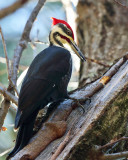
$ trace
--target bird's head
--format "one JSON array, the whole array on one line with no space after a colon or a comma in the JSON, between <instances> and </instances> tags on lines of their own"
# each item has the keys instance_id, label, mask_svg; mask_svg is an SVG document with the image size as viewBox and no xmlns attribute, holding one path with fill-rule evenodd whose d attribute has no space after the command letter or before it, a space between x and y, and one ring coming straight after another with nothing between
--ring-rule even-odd
<instances>
[{"instance_id":1,"label":"bird's head","mask_svg":"<svg viewBox=\"0 0 128 160\"><path fill-rule=\"evenodd\" d=\"M79 58L86 61L84 56L76 44L74 40L74 36L73 31L69 24L66 21L58 19L52 17L53 22L52 24L52 28L49 36L50 44L51 45L55 45L60 46L66 48L70 47L77 55Z\"/></svg>"}]
</instances>

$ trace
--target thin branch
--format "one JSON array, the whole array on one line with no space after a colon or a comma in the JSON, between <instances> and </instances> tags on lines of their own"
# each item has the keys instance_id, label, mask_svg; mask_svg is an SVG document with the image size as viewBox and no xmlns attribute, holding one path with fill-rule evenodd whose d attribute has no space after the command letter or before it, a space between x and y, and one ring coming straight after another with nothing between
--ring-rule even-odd
<instances>
[{"instance_id":1,"label":"thin branch","mask_svg":"<svg viewBox=\"0 0 128 160\"><path fill-rule=\"evenodd\" d=\"M19 92L17 87L16 84L14 85L11 79L11 77L9 77L10 84L11 84L17 94L18 98L19 96Z\"/></svg>"},{"instance_id":2,"label":"thin branch","mask_svg":"<svg viewBox=\"0 0 128 160\"><path fill-rule=\"evenodd\" d=\"M128 151L123 151L125 152L121 152L110 154L104 154L103 157L104 160L115 160L119 158L127 158L128 156Z\"/></svg>"},{"instance_id":3,"label":"thin branch","mask_svg":"<svg viewBox=\"0 0 128 160\"><path fill-rule=\"evenodd\" d=\"M105 64L95 59L90 58L86 57L85 56L86 59L99 65L109 68L111 66L107 64Z\"/></svg>"},{"instance_id":4,"label":"thin branch","mask_svg":"<svg viewBox=\"0 0 128 160\"><path fill-rule=\"evenodd\" d=\"M97 149L100 150L102 150L106 148L110 147L116 143L121 141L124 140L128 140L128 137L122 137L119 139L108 143L103 146L101 146Z\"/></svg>"},{"instance_id":5,"label":"thin branch","mask_svg":"<svg viewBox=\"0 0 128 160\"><path fill-rule=\"evenodd\" d=\"M128 9L128 6L124 5L118 1L116 0L114 0L116 3L126 9Z\"/></svg>"},{"instance_id":6,"label":"thin branch","mask_svg":"<svg viewBox=\"0 0 128 160\"><path fill-rule=\"evenodd\" d=\"M41 44L49 45L49 43L47 42L45 42L38 40L34 41L30 41L30 43L34 43Z\"/></svg>"},{"instance_id":7,"label":"thin branch","mask_svg":"<svg viewBox=\"0 0 128 160\"><path fill-rule=\"evenodd\" d=\"M16 92L19 97L19 93L17 88L16 85L14 85L11 79L10 74L9 62L9 58L8 57L6 45L3 34L1 26L0 27L0 32L2 39L3 46L5 55L6 62L7 68L8 79L10 82L12 86Z\"/></svg>"},{"instance_id":8,"label":"thin branch","mask_svg":"<svg viewBox=\"0 0 128 160\"><path fill-rule=\"evenodd\" d=\"M19 0L17 1L8 7L6 8L1 9L0 12L0 19L1 19L10 14L14 12L18 9L22 7L27 1L28 3L28 0Z\"/></svg>"},{"instance_id":9,"label":"thin branch","mask_svg":"<svg viewBox=\"0 0 128 160\"><path fill-rule=\"evenodd\" d=\"M2 88L0 85L0 93L4 95L3 96L8 100L11 101L15 104L18 105L18 101L17 97L16 97L5 89L6 88Z\"/></svg>"},{"instance_id":10,"label":"thin branch","mask_svg":"<svg viewBox=\"0 0 128 160\"><path fill-rule=\"evenodd\" d=\"M56 159L58 156L62 151L68 142L70 138L71 130L69 130L64 140L63 142L62 140L62 142L59 146L55 152L52 156L50 160L56 160Z\"/></svg>"},{"instance_id":11,"label":"thin branch","mask_svg":"<svg viewBox=\"0 0 128 160\"><path fill-rule=\"evenodd\" d=\"M7 67L8 79L9 79L10 70L9 67L9 60L7 52L6 45L3 34L1 26L0 27L0 32L2 39L3 46L5 55L6 63Z\"/></svg>"},{"instance_id":12,"label":"thin branch","mask_svg":"<svg viewBox=\"0 0 128 160\"><path fill-rule=\"evenodd\" d=\"M28 66L20 65L19 64L19 69L23 71L28 68ZM0 57L0 63L4 63L5 64L6 63L6 59L4 57ZM12 63L12 60L9 60L9 64Z\"/></svg>"}]
</instances>

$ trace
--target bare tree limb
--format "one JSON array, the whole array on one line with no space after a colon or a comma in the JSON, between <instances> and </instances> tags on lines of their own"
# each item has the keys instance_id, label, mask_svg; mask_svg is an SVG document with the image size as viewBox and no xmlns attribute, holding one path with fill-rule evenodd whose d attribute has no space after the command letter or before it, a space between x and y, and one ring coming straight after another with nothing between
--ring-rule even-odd
<instances>
[{"instance_id":1,"label":"bare tree limb","mask_svg":"<svg viewBox=\"0 0 128 160\"><path fill-rule=\"evenodd\" d=\"M4 95L3 96L8 100L13 102L12 103L16 104L17 105L18 105L18 101L17 97L16 97L5 89L6 88L2 88L0 85L0 93Z\"/></svg>"},{"instance_id":2,"label":"bare tree limb","mask_svg":"<svg viewBox=\"0 0 128 160\"><path fill-rule=\"evenodd\" d=\"M19 69L23 71L28 68L28 66L20 65L19 64ZM0 57L0 63L6 64L4 63L6 63L6 59L4 57ZM12 60L9 60L9 63L12 63Z\"/></svg>"},{"instance_id":3,"label":"bare tree limb","mask_svg":"<svg viewBox=\"0 0 128 160\"><path fill-rule=\"evenodd\" d=\"M64 149L70 138L71 131L70 129L66 135L65 139L64 140L59 146L56 151L53 155L50 160L56 160L56 159L58 156L62 151Z\"/></svg>"},{"instance_id":4,"label":"bare tree limb","mask_svg":"<svg viewBox=\"0 0 128 160\"><path fill-rule=\"evenodd\" d=\"M9 60L7 52L6 45L3 34L1 26L0 27L0 32L2 39L3 46L5 55L6 63L7 67L8 79L9 79L10 70L9 67Z\"/></svg>"},{"instance_id":5,"label":"bare tree limb","mask_svg":"<svg viewBox=\"0 0 128 160\"><path fill-rule=\"evenodd\" d=\"M93 98L90 105L90 111L88 112L86 111L82 117L80 118L82 118L79 125L81 124L82 126L80 133L78 133L74 131L74 133L72 133L77 135L71 140L70 146L66 145L66 153L70 151L74 145L74 143L78 142L79 141L79 137L85 134L85 132L93 126L92 123L97 119L99 115L105 108L117 95L120 91L122 89L128 85L128 80L127 82L128 76L128 66L127 62L128 56L127 54L126 56L122 58L114 65L98 80L88 85L88 86L78 90L71 95L73 97L79 99L83 99L87 97L92 97L95 93L99 93L100 94L96 94L96 100ZM57 109L49 119L42 127L32 140L29 145L28 145L15 155L12 159L13 160L21 159L22 157L26 157L29 159L35 159L40 153L40 152L44 150L49 143L56 139L60 136L64 135L67 125L66 126L66 121L72 111L77 105L71 100L66 100L59 105ZM115 84L108 85L107 85L110 80L114 76L118 76L118 82L116 78L116 84L114 81L115 79L109 83L113 83ZM63 150L62 153L56 158L59 159L64 159ZM49 159L51 156L51 150L49 154L50 157L46 157L46 153L44 158L42 154L42 157L40 158L45 159ZM118 87L118 89L114 87L114 90L112 86L113 85L119 86ZM124 70L123 69L120 76L120 70L121 66ZM103 88L104 92L97 92ZM102 96L102 100L101 102L101 98L97 98ZM106 94L104 96L104 93L108 93ZM127 78L124 80L124 77ZM53 133L53 129L54 127L54 131ZM45 151L41 153L43 154ZM57 134L60 133L59 135Z\"/></svg>"},{"instance_id":6,"label":"bare tree limb","mask_svg":"<svg viewBox=\"0 0 128 160\"><path fill-rule=\"evenodd\" d=\"M103 156L103 160L116 160L120 158L127 158L128 156L128 151L123 151L125 152L121 152L110 154L104 154Z\"/></svg>"},{"instance_id":7,"label":"bare tree limb","mask_svg":"<svg viewBox=\"0 0 128 160\"><path fill-rule=\"evenodd\" d=\"M128 6L124 5L118 1L116 0L114 0L116 3L126 9L128 9ZM127 1L126 2L127 4Z\"/></svg>"},{"instance_id":8,"label":"bare tree limb","mask_svg":"<svg viewBox=\"0 0 128 160\"><path fill-rule=\"evenodd\" d=\"M10 14L14 12L18 9L22 7L27 1L28 3L28 0L18 0L10 6L6 8L1 9L0 12L0 19L1 19Z\"/></svg>"},{"instance_id":9,"label":"bare tree limb","mask_svg":"<svg viewBox=\"0 0 128 160\"><path fill-rule=\"evenodd\" d=\"M97 149L99 150L102 150L107 148L110 147L116 143L121 141L124 140L128 140L128 137L123 137L119 138L119 139L108 143L103 146L101 146Z\"/></svg>"},{"instance_id":10,"label":"bare tree limb","mask_svg":"<svg viewBox=\"0 0 128 160\"><path fill-rule=\"evenodd\" d=\"M6 44L4 38L1 26L0 28L0 32L2 39L3 45L5 56L7 68L7 71L8 79L16 92L19 97L19 93L17 88L16 85L14 85L11 79L10 74L9 60L7 52Z\"/></svg>"},{"instance_id":11,"label":"bare tree limb","mask_svg":"<svg viewBox=\"0 0 128 160\"><path fill-rule=\"evenodd\" d=\"M105 67L109 68L110 66L110 65L103 63L95 59L90 58L85 56L86 59L92 62Z\"/></svg>"}]
</instances>

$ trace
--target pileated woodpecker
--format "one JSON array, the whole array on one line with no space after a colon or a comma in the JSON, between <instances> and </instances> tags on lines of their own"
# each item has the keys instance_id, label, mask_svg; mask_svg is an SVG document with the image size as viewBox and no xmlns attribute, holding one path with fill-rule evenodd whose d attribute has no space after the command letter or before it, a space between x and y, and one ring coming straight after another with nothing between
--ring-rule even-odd
<instances>
[{"instance_id":1,"label":"pileated woodpecker","mask_svg":"<svg viewBox=\"0 0 128 160\"><path fill-rule=\"evenodd\" d=\"M34 123L37 115L40 109L44 108L48 103L70 98L67 91L67 86L71 77L72 69L72 60L70 52L66 49L68 45L78 56L80 58L85 61L85 58L79 49L74 41L74 35L72 29L66 21L53 18L53 25L49 35L50 46L39 53L32 62L24 79L20 92L18 104L18 109L15 120L15 129L19 128L15 146L11 153L9 154L8 159L13 156L18 152L25 146L26 146L32 136Z\"/></svg>"}]
</instances>

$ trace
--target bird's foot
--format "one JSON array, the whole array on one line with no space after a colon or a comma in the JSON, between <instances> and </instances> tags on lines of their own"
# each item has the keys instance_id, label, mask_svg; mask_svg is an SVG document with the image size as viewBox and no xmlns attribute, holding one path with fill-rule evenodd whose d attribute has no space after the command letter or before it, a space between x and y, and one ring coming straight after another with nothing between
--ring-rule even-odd
<instances>
[{"instance_id":1,"label":"bird's foot","mask_svg":"<svg viewBox=\"0 0 128 160\"><path fill-rule=\"evenodd\" d=\"M92 98L86 97L87 98L78 99L71 97L68 98L72 100L78 105L78 106L82 108L84 114L85 110L84 106L80 103L83 103L88 100L90 101L89 103L91 103L91 99Z\"/></svg>"}]
</instances>

